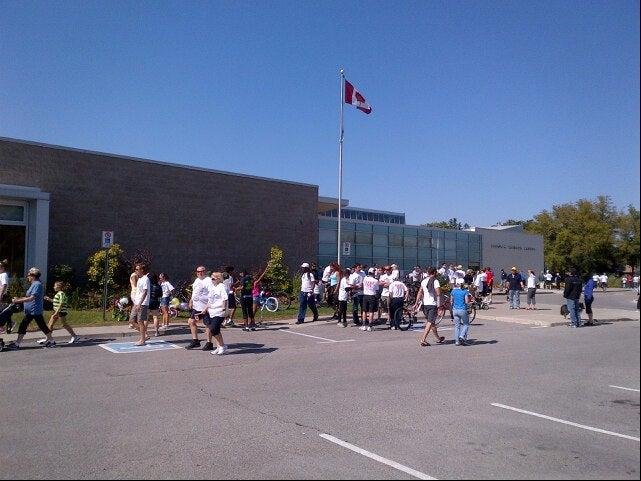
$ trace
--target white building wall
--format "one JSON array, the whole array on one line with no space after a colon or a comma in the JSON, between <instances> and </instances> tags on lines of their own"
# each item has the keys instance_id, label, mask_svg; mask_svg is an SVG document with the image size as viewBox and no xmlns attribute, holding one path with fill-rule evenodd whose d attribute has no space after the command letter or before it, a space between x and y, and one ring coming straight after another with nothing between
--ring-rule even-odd
<instances>
[{"instance_id":1,"label":"white building wall","mask_svg":"<svg viewBox=\"0 0 641 481\"><path fill-rule=\"evenodd\" d=\"M512 266L516 266L520 271L524 272L531 268L538 274L544 269L544 250L543 237L536 234L530 234L517 227L513 229L473 228L473 230L482 235L482 250L483 264L492 268L496 274L503 268L507 273Z\"/></svg>"}]
</instances>

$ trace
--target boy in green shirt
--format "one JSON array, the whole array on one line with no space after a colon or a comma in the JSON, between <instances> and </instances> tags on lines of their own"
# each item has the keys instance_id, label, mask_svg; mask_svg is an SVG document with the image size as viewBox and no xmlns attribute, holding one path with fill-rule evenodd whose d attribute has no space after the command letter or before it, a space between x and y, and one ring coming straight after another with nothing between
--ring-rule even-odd
<instances>
[{"instance_id":1,"label":"boy in green shirt","mask_svg":"<svg viewBox=\"0 0 641 481\"><path fill-rule=\"evenodd\" d=\"M68 305L68 299L66 294L64 291L64 283L61 281L56 281L54 285L54 290L56 293L53 300L47 297L45 299L53 302L53 313L48 324L49 330L53 332L54 326L57 321L60 320L63 326L69 333L71 337L69 344L74 344L80 340L79 336L74 331L70 325L66 321ZM41 343L47 340L41 340L37 343Z\"/></svg>"}]
</instances>

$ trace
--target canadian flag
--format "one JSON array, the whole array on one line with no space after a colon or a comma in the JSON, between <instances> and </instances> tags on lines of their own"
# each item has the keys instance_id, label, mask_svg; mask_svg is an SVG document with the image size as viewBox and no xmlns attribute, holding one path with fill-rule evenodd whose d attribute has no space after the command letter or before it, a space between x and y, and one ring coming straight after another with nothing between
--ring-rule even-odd
<instances>
[{"instance_id":1,"label":"canadian flag","mask_svg":"<svg viewBox=\"0 0 641 481\"><path fill-rule=\"evenodd\" d=\"M362 94L355 89L351 83L345 80L345 103L353 105L360 110L368 114L372 113L372 108L366 101Z\"/></svg>"}]
</instances>

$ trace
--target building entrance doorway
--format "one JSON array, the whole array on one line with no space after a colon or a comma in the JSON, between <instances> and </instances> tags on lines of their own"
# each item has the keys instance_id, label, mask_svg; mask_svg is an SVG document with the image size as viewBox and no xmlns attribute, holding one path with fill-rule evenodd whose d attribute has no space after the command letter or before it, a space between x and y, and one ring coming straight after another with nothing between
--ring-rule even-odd
<instances>
[{"instance_id":1,"label":"building entrance doorway","mask_svg":"<svg viewBox=\"0 0 641 481\"><path fill-rule=\"evenodd\" d=\"M27 240L27 214L26 203L7 201L0 199L0 260L8 260L8 266L7 271L10 277L23 277L25 270L25 263Z\"/></svg>"}]
</instances>

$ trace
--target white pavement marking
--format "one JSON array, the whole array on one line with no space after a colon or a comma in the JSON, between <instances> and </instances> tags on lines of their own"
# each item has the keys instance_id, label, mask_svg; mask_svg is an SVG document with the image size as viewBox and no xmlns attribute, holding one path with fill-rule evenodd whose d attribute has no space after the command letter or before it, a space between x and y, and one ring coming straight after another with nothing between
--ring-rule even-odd
<instances>
[{"instance_id":1,"label":"white pavement marking","mask_svg":"<svg viewBox=\"0 0 641 481\"><path fill-rule=\"evenodd\" d=\"M319 436L327 440L374 460L403 472L419 479L426 480L434 480L438 479L413 469L370 452L332 436L324 433L320 433Z\"/></svg>"},{"instance_id":2,"label":"white pavement marking","mask_svg":"<svg viewBox=\"0 0 641 481\"><path fill-rule=\"evenodd\" d=\"M319 344L327 344L338 343L355 342L355 340L353 339L348 339L350 340L345 340L333 341L335 340L329 341L323 341L317 343Z\"/></svg>"},{"instance_id":3,"label":"white pavement marking","mask_svg":"<svg viewBox=\"0 0 641 481\"><path fill-rule=\"evenodd\" d=\"M533 416L568 425L591 431L627 439L640 442L640 438L592 427L544 415L497 403L491 403L491 405L497 407Z\"/></svg>"},{"instance_id":4,"label":"white pavement marking","mask_svg":"<svg viewBox=\"0 0 641 481\"><path fill-rule=\"evenodd\" d=\"M300 333L287 330L279 329L280 332L288 333L316 339L319 339L323 341L328 341L325 343L331 343L348 342L352 342L355 340L345 340L347 341L334 340L316 336Z\"/></svg>"},{"instance_id":5,"label":"white pavement marking","mask_svg":"<svg viewBox=\"0 0 641 481\"><path fill-rule=\"evenodd\" d=\"M640 392L640 390L638 389L624 387L612 385L609 385L609 387L624 390L636 392Z\"/></svg>"},{"instance_id":6,"label":"white pavement marking","mask_svg":"<svg viewBox=\"0 0 641 481\"><path fill-rule=\"evenodd\" d=\"M531 329L539 329L548 328L548 326L535 326L531 327Z\"/></svg>"}]
</instances>

